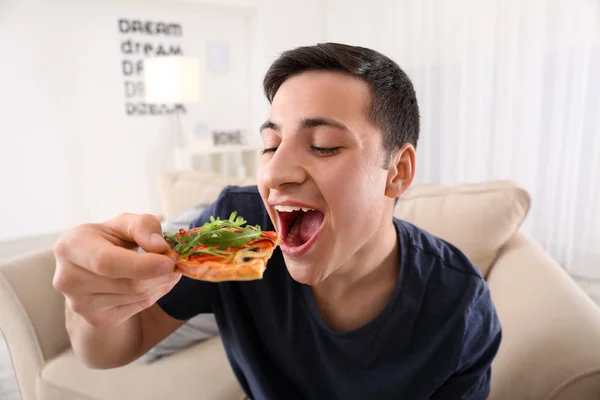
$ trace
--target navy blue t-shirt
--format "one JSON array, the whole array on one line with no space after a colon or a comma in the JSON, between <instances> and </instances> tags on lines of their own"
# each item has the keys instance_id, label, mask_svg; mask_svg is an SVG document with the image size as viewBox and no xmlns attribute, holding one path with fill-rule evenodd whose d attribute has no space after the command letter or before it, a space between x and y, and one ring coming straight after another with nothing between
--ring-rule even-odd
<instances>
[{"instance_id":1,"label":"navy blue t-shirt","mask_svg":"<svg viewBox=\"0 0 600 400\"><path fill-rule=\"evenodd\" d=\"M281 251L276 248L261 281L210 283L184 278L158 303L163 310L176 319L185 320L201 313L214 313L231 366L246 394L253 399L383 399L485 400L490 392L491 363L497 352L501 339L501 327L486 284L476 267L455 247L406 222L394 219L401 255L398 282L388 303L379 315L358 329L342 333L331 330L321 317L309 286L294 281L287 271ZM227 219L232 211L236 211L252 225L259 224L266 230L272 230L273 226L255 187L226 187L218 198L191 226L201 226L212 215Z\"/></svg>"}]
</instances>

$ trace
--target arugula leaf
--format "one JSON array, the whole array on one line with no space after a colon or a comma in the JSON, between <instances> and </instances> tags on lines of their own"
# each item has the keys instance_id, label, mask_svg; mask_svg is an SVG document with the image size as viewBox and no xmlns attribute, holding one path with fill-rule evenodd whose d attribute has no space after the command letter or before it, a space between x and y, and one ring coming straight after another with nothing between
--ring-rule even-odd
<instances>
[{"instance_id":1,"label":"arugula leaf","mask_svg":"<svg viewBox=\"0 0 600 400\"><path fill-rule=\"evenodd\" d=\"M164 239L169 239L175 242L176 243L180 242L179 241L175 235L171 233L167 232L164 232L163 235L166 238Z\"/></svg>"},{"instance_id":2,"label":"arugula leaf","mask_svg":"<svg viewBox=\"0 0 600 400\"><path fill-rule=\"evenodd\" d=\"M204 253L214 255L219 255L219 250L222 256L223 251L230 247L243 247L247 241L259 238L261 233L261 225L243 227L247 222L244 218L240 216L235 211L231 213L228 219L221 220L220 217L210 217L210 221L202 225L196 232L188 234L179 238L172 234L164 233L165 238L169 238L175 242L174 250L183 256L187 256L197 253ZM196 247L201 244L209 247L204 249L192 250Z\"/></svg>"},{"instance_id":3,"label":"arugula leaf","mask_svg":"<svg viewBox=\"0 0 600 400\"><path fill-rule=\"evenodd\" d=\"M248 240L256 239L260 237L260 232L253 230L245 230L244 232L240 233L233 232L229 231L222 231L217 233L213 236L201 239L202 243L208 246L220 246L220 249L225 249L229 247L240 247L244 245Z\"/></svg>"}]
</instances>

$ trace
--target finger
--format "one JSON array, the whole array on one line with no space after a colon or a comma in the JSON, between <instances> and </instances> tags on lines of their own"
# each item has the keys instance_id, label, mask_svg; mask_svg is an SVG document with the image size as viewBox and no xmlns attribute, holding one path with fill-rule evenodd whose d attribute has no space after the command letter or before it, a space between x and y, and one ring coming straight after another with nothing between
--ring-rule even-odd
<instances>
[{"instance_id":1,"label":"finger","mask_svg":"<svg viewBox=\"0 0 600 400\"><path fill-rule=\"evenodd\" d=\"M114 244L103 235L97 227L85 226L73 230L61 237L54 247L57 259L63 259L98 275L113 278L149 279L174 272L175 266L173 260L167 256L153 253L142 253L124 248Z\"/></svg>"},{"instance_id":2,"label":"finger","mask_svg":"<svg viewBox=\"0 0 600 400\"><path fill-rule=\"evenodd\" d=\"M162 253L170 249L162 234L162 229L160 221L156 216L149 214L121 214L121 215L108 221L103 225L107 228L117 237L126 241L138 244L144 251L154 253Z\"/></svg>"},{"instance_id":3,"label":"finger","mask_svg":"<svg viewBox=\"0 0 600 400\"><path fill-rule=\"evenodd\" d=\"M170 291L170 288L166 288L161 292L156 293L149 298L136 303L118 306L110 310L100 314L102 319L99 323L109 325L117 325L127 320L133 316L150 307L156 303L163 296Z\"/></svg>"},{"instance_id":4,"label":"finger","mask_svg":"<svg viewBox=\"0 0 600 400\"><path fill-rule=\"evenodd\" d=\"M98 275L87 270L64 261L58 261L55 275L53 281L54 287L59 291L67 295L76 296L96 294L133 294L146 292L154 288L159 287L180 279L181 273L173 273L155 278L142 280L137 280L122 278L113 279Z\"/></svg>"},{"instance_id":5,"label":"finger","mask_svg":"<svg viewBox=\"0 0 600 400\"><path fill-rule=\"evenodd\" d=\"M155 287L146 291L133 294L100 294L85 296L78 299L78 305L74 311L81 313L93 313L105 311L121 306L136 303L143 302L159 294L163 295L172 289L179 279Z\"/></svg>"}]
</instances>

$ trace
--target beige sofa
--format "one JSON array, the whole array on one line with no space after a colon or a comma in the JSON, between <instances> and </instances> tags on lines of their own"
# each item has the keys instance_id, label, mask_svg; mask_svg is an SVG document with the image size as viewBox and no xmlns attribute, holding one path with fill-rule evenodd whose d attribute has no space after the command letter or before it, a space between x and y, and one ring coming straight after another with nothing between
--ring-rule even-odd
<instances>
[{"instance_id":1,"label":"beige sofa","mask_svg":"<svg viewBox=\"0 0 600 400\"><path fill-rule=\"evenodd\" d=\"M503 343L493 365L491 400L549 399L574 400L600 399L600 310L536 242L519 230L529 210L530 200L526 191L509 182L488 182L450 187L427 185L413 187L401 200L396 210L397 216L412 222L457 245L480 267L487 280L504 329ZM102 371L86 369L74 356L64 327L63 298L50 285L55 262L50 249L0 265L0 328L7 340L23 400L43 399L61 400L84 399L102 400L215 399L240 399L243 395L229 367L219 338L211 339L148 365L135 362L123 368ZM224 184L245 182L188 172L162 177L161 186L164 218L171 218L188 207L214 199Z\"/></svg>"}]
</instances>

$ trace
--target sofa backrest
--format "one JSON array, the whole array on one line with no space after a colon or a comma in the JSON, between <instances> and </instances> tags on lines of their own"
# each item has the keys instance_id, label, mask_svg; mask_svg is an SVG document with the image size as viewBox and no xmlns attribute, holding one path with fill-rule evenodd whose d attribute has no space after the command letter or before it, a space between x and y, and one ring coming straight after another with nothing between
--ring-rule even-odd
<instances>
[{"instance_id":1,"label":"sofa backrest","mask_svg":"<svg viewBox=\"0 0 600 400\"><path fill-rule=\"evenodd\" d=\"M423 184L413 186L402 196L395 210L395 216L412 223L429 232L453 244L463 251L480 269L483 275L487 277L490 267L504 244L517 232L527 215L530 207L530 196L524 189L509 181L487 181L489 182L463 184L452 186L446 186L438 184ZM163 217L168 220L176 217L193 207L208 204L215 200L225 185L252 185L256 183L255 178L240 179L193 171L182 171L162 175L159 182Z\"/></svg>"},{"instance_id":2,"label":"sofa backrest","mask_svg":"<svg viewBox=\"0 0 600 400\"><path fill-rule=\"evenodd\" d=\"M530 207L530 196L524 189L509 181L488 181L490 182L462 184L453 186L434 184L415 185L401 197L395 210L395 216L411 223L453 244L466 254L473 263L477 265L484 276L488 274L490 267L497 256L501 248L519 229L527 215Z\"/></svg>"}]
</instances>

